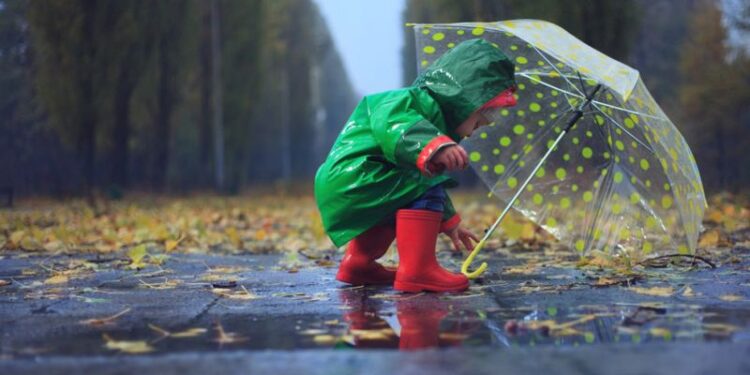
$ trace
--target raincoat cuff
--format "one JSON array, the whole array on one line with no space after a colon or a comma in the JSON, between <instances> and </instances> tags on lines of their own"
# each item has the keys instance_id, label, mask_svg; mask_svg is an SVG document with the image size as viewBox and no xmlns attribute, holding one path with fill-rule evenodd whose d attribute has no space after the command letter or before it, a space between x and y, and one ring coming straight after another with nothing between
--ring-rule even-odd
<instances>
[{"instance_id":1,"label":"raincoat cuff","mask_svg":"<svg viewBox=\"0 0 750 375\"><path fill-rule=\"evenodd\" d=\"M456 144L452 139L445 135L441 135L432 139L422 150L418 155L416 164L418 169L426 176L432 176L435 172L428 170L428 164L433 155L439 150L447 146L454 145Z\"/></svg>"},{"instance_id":2,"label":"raincoat cuff","mask_svg":"<svg viewBox=\"0 0 750 375\"><path fill-rule=\"evenodd\" d=\"M447 232L454 229L455 228L460 224L461 220L461 218L459 214L455 214L449 219L441 223L440 230L442 232Z\"/></svg>"}]
</instances>

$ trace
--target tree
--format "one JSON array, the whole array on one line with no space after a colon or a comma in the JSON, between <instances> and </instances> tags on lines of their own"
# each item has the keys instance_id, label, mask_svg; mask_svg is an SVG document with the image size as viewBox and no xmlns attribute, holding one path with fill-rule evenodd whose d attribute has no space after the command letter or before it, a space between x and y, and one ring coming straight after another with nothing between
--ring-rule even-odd
<instances>
[{"instance_id":1,"label":"tree","mask_svg":"<svg viewBox=\"0 0 750 375\"><path fill-rule=\"evenodd\" d=\"M100 55L96 38L101 27L101 3L94 0L56 0L43 2L37 1L29 3L28 19L35 49L35 86L40 99L46 108L51 122L68 144L74 145L82 165L85 184L85 191L90 192L97 182L95 172L98 98L96 90L99 77Z\"/></svg>"},{"instance_id":2,"label":"tree","mask_svg":"<svg viewBox=\"0 0 750 375\"><path fill-rule=\"evenodd\" d=\"M695 153L706 186L723 190L740 188L749 176L743 170L742 166L750 160L745 151L747 146L746 136L743 137L741 119L748 116L747 104L750 100L750 63L745 55L734 59L730 58L726 42L727 36L722 20L722 12L716 1L704 0L699 3L690 20L688 35L682 48L680 68L682 86L679 90L680 101L683 108L687 137Z\"/></svg>"}]
</instances>

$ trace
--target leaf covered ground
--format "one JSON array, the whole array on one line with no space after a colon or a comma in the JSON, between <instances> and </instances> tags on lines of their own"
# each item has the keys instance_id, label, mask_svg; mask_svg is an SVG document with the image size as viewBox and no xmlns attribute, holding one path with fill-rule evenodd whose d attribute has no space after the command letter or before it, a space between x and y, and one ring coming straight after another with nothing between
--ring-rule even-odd
<instances>
[{"instance_id":1,"label":"leaf covered ground","mask_svg":"<svg viewBox=\"0 0 750 375\"><path fill-rule=\"evenodd\" d=\"M222 252L237 253L265 253L278 252L294 254L299 252L310 255L331 251L333 246L325 235L313 197L263 193L231 197L205 195L185 197L138 196L119 201L100 202L92 206L83 200L55 201L43 199L24 200L14 209L0 211L0 250L18 250L40 254L58 254L126 252L131 259L131 268L139 268L147 262L158 263L171 252L192 253ZM712 196L704 219L705 229L701 236L697 255L711 259L716 248L750 247L750 205L746 197L725 193ZM554 238L532 223L512 214L501 225L499 233L488 244L487 249L521 248L529 250L561 251ZM454 199L467 227L479 234L494 221L501 207L481 193L454 193ZM632 266L642 259L616 259L604 254L595 253L583 261L605 266ZM448 241L443 238L439 246L444 249L449 247Z\"/></svg>"}]
</instances>

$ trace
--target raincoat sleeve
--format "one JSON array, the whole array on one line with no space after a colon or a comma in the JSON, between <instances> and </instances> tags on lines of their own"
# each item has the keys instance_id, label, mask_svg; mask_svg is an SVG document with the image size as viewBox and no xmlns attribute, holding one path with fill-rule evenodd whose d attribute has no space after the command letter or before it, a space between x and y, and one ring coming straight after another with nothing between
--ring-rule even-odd
<instances>
[{"instance_id":1,"label":"raincoat sleeve","mask_svg":"<svg viewBox=\"0 0 750 375\"><path fill-rule=\"evenodd\" d=\"M460 215L456 211L450 198L447 194L444 203L444 208L442 220L440 230L442 232L447 232L453 229L460 224L461 220Z\"/></svg>"},{"instance_id":2,"label":"raincoat sleeve","mask_svg":"<svg viewBox=\"0 0 750 375\"><path fill-rule=\"evenodd\" d=\"M438 150L451 145L457 145L453 140L442 132L425 117L424 113L431 111L439 111L437 104L432 101L428 102L409 91L395 91L379 102L376 108L372 109L370 121L375 140L380 146L387 160L400 166L419 169L421 173L430 177L438 171L430 170L430 160Z\"/></svg>"}]
</instances>

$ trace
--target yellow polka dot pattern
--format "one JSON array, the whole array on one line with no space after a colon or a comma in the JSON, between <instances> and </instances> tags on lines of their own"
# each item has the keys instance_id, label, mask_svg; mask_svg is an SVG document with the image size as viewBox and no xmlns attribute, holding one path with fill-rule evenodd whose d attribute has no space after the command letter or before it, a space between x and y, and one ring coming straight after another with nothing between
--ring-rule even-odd
<instances>
[{"instance_id":1,"label":"yellow polka dot pattern","mask_svg":"<svg viewBox=\"0 0 750 375\"><path fill-rule=\"evenodd\" d=\"M518 106L495 110L491 115L492 124L461 143L467 149L472 167L500 200L500 207L517 191L565 125L570 108L580 103L578 80L567 80L581 73L588 88L600 82L604 88L596 98L597 103L560 142L513 206L577 251L585 253L593 249L615 252L621 249L649 254L693 252L706 202L695 160L685 141L653 99L635 71L591 49L557 27L542 21L515 21L511 22L433 25L415 25L419 68L424 69L443 54L464 40L480 37L491 42L509 56L516 66Z\"/></svg>"}]
</instances>

